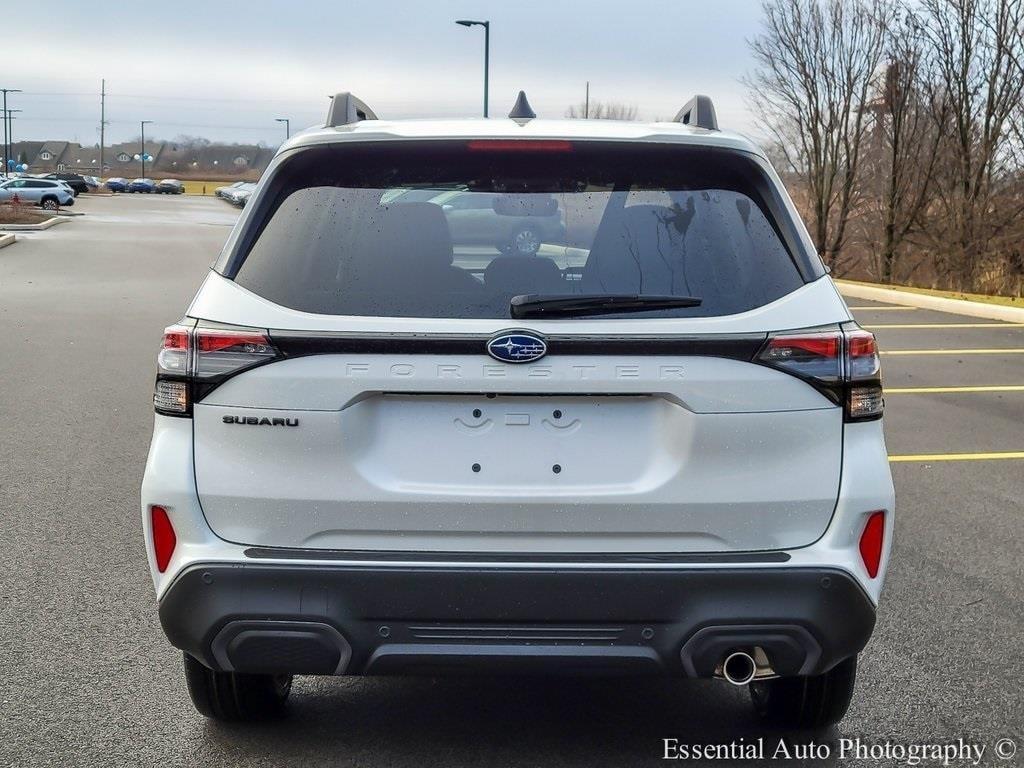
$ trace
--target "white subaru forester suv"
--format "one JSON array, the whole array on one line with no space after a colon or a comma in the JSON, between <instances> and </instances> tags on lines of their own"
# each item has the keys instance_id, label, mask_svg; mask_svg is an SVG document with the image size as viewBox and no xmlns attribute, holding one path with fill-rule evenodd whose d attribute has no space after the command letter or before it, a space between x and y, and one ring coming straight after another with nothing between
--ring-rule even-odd
<instances>
[{"instance_id":1,"label":"white subaru forester suv","mask_svg":"<svg viewBox=\"0 0 1024 768\"><path fill-rule=\"evenodd\" d=\"M718 130L711 100L696 96L671 123L535 119L523 94L507 120L383 121L348 93L334 97L326 126L295 136L279 150L183 319L166 330L158 359L155 427L141 494L145 539L165 635L183 652L188 689L199 712L219 719L254 719L282 711L293 676L476 673L625 674L717 678L748 687L758 712L785 727L822 727L843 717L853 692L857 658L872 632L892 539L894 495L883 438L880 366L874 338L855 324L765 155L744 137Z\"/></svg>"}]
</instances>

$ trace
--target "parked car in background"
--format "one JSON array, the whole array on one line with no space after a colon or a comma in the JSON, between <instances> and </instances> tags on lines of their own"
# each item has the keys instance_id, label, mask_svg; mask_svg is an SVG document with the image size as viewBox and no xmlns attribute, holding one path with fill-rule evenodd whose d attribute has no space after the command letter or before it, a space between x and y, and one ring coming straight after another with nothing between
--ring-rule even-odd
<instances>
[{"instance_id":1,"label":"parked car in background","mask_svg":"<svg viewBox=\"0 0 1024 768\"><path fill-rule=\"evenodd\" d=\"M55 210L61 206L70 206L74 204L75 196L70 187L61 180L31 178L17 178L1 183L0 188L8 191L22 202L35 204L47 210Z\"/></svg>"},{"instance_id":2,"label":"parked car in background","mask_svg":"<svg viewBox=\"0 0 1024 768\"><path fill-rule=\"evenodd\" d=\"M246 182L239 181L232 184L223 186L216 188L214 194L219 197L227 198L229 191L238 189L243 186Z\"/></svg>"},{"instance_id":3,"label":"parked car in background","mask_svg":"<svg viewBox=\"0 0 1024 768\"><path fill-rule=\"evenodd\" d=\"M226 200L231 203L240 207L243 207L249 197L256 188L256 184L251 182L242 182L226 190L222 196Z\"/></svg>"},{"instance_id":4,"label":"parked car in background","mask_svg":"<svg viewBox=\"0 0 1024 768\"><path fill-rule=\"evenodd\" d=\"M127 192L129 183L127 179L119 177L114 177L107 180L105 185L107 189L113 192Z\"/></svg>"},{"instance_id":5,"label":"parked car in background","mask_svg":"<svg viewBox=\"0 0 1024 768\"><path fill-rule=\"evenodd\" d=\"M181 181L173 179L163 179L156 186L156 192L163 194L184 194L184 185Z\"/></svg>"},{"instance_id":6,"label":"parked car in background","mask_svg":"<svg viewBox=\"0 0 1024 768\"><path fill-rule=\"evenodd\" d=\"M100 188L101 184L100 180L96 176L85 175L82 177L88 187L90 192L93 192Z\"/></svg>"},{"instance_id":7,"label":"parked car in background","mask_svg":"<svg viewBox=\"0 0 1024 768\"><path fill-rule=\"evenodd\" d=\"M39 178L63 181L70 187L76 196L81 193L89 191L89 187L84 178L79 174L58 172L60 173L49 173Z\"/></svg>"},{"instance_id":8,"label":"parked car in background","mask_svg":"<svg viewBox=\"0 0 1024 768\"><path fill-rule=\"evenodd\" d=\"M128 185L127 191L131 193L152 193L156 191L156 184L154 180L147 178L139 178L131 181Z\"/></svg>"}]
</instances>

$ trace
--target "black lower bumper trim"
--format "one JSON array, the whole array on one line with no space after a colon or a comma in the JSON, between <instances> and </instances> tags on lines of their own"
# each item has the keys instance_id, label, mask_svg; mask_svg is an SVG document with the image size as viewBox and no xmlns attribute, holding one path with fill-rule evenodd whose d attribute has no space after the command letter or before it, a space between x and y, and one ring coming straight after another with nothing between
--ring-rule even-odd
<instances>
[{"instance_id":1,"label":"black lower bumper trim","mask_svg":"<svg viewBox=\"0 0 1024 768\"><path fill-rule=\"evenodd\" d=\"M160 619L170 641L212 668L246 672L384 674L463 672L619 673L711 676L725 651L740 647L763 647L779 675L818 674L862 650L875 624L875 608L858 584L846 573L835 569L782 567L646 569L577 568L439 567L271 564L257 563L196 565L181 573L161 600Z\"/></svg>"}]
</instances>

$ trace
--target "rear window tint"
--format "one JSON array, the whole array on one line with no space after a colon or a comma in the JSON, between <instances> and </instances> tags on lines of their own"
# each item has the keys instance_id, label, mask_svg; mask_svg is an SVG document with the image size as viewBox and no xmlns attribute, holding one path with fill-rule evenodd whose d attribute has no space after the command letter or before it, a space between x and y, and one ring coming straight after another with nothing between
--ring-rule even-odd
<instances>
[{"instance_id":1,"label":"rear window tint","mask_svg":"<svg viewBox=\"0 0 1024 768\"><path fill-rule=\"evenodd\" d=\"M762 306L799 288L816 265L804 252L783 205L760 167L744 153L674 146L579 142L532 150L489 149L487 142L397 142L388 144L306 149L280 168L240 240L240 258L221 267L242 286L278 304L307 312L367 316L510 318L509 303L514 295L621 294L697 296L701 306L632 314L645 317L688 317L733 314Z\"/></svg>"}]
</instances>

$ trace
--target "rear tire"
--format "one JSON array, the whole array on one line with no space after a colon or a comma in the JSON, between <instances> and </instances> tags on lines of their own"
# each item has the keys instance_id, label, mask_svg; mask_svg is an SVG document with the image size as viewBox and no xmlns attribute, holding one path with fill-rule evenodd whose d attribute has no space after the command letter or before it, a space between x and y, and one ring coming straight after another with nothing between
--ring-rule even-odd
<instances>
[{"instance_id":1,"label":"rear tire","mask_svg":"<svg viewBox=\"0 0 1024 768\"><path fill-rule=\"evenodd\" d=\"M819 730L838 723L845 715L851 701L855 686L857 660L855 656L845 660L828 672L820 675L804 677L790 677L751 683L749 689L756 711L763 721L780 728L799 730Z\"/></svg>"},{"instance_id":2,"label":"rear tire","mask_svg":"<svg viewBox=\"0 0 1024 768\"><path fill-rule=\"evenodd\" d=\"M230 672L220 672L209 669L193 657L186 653L184 657L185 676L190 697L196 709L204 716L217 720L229 722L264 720L279 717L283 714L292 683L292 675L245 674Z\"/></svg>"}]
</instances>

